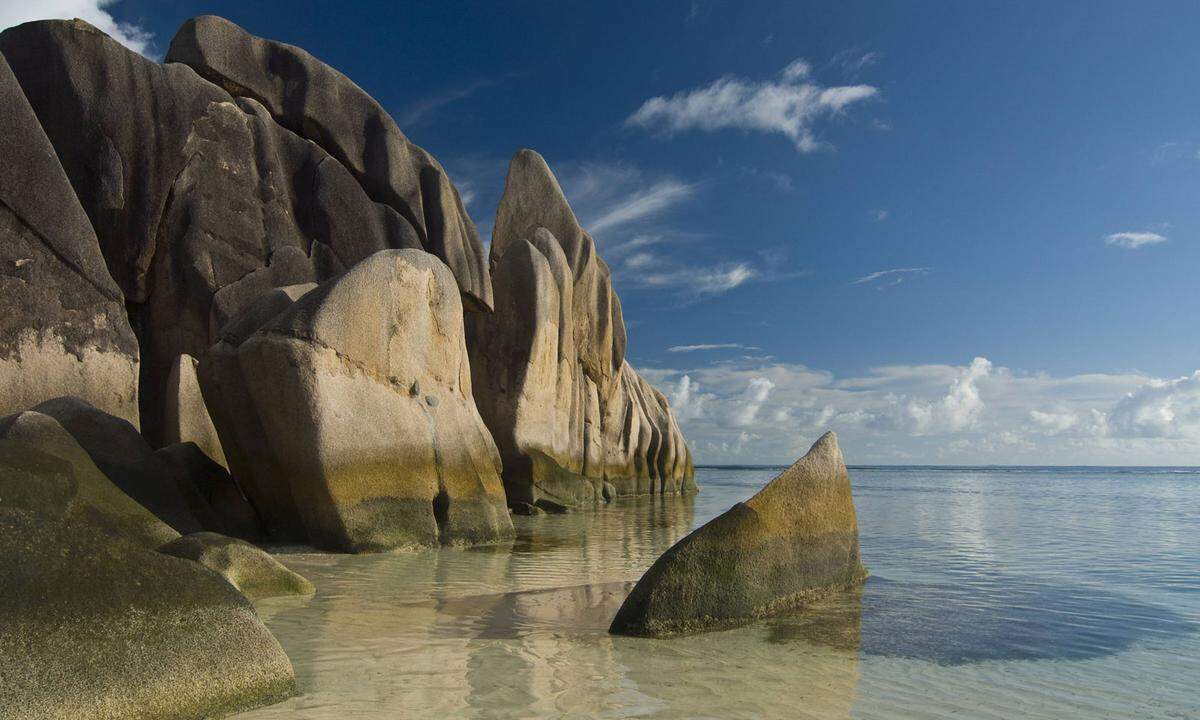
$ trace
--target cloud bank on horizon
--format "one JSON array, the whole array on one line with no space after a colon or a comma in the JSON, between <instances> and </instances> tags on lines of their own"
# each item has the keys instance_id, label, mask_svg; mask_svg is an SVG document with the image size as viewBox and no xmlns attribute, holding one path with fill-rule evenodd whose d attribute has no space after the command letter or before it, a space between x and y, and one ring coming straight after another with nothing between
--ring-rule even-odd
<instances>
[{"instance_id":1,"label":"cloud bank on horizon","mask_svg":"<svg viewBox=\"0 0 1200 720\"><path fill-rule=\"evenodd\" d=\"M1015 371L978 356L966 365L881 366L862 376L841 378L803 365L746 358L688 367L642 367L638 371L665 391L699 462L790 463L827 429L837 431L851 463L980 464L1069 464L1188 465L1200 455L1200 370L1180 378L1155 378L1139 372L1113 374L1097 373L1060 377Z\"/></svg>"}]
</instances>

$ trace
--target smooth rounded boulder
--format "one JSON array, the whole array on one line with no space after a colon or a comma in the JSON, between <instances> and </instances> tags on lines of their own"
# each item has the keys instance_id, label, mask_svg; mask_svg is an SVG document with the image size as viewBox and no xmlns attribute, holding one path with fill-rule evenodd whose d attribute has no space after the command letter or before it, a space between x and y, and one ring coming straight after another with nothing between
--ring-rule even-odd
<instances>
[{"instance_id":1,"label":"smooth rounded boulder","mask_svg":"<svg viewBox=\"0 0 1200 720\"><path fill-rule=\"evenodd\" d=\"M857 520L848 473L834 432L822 436L805 455L756 494L696 530L665 552L640 579L616 615L609 630L614 634L659 637L725 628L796 608L814 599L860 585L867 575L860 558Z\"/></svg>"},{"instance_id":2,"label":"smooth rounded boulder","mask_svg":"<svg viewBox=\"0 0 1200 720\"><path fill-rule=\"evenodd\" d=\"M258 618L248 600L216 574L193 562L155 552L115 538L89 524L64 522L9 509L0 509L0 618L0 716L10 720L64 720L81 718L181 720L222 717L285 699L296 691L294 669L279 644Z\"/></svg>"},{"instance_id":3,"label":"smooth rounded boulder","mask_svg":"<svg viewBox=\"0 0 1200 720\"><path fill-rule=\"evenodd\" d=\"M373 255L342 275L309 292L244 341L237 349L242 375L271 451L264 456L278 465L264 472L289 483L296 507L311 542L320 547L353 552L378 551L407 547L493 543L513 537L513 527L506 508L497 449L475 406L463 331L463 310L453 275L440 260L417 250L386 250Z\"/></svg>"},{"instance_id":4,"label":"smooth rounded boulder","mask_svg":"<svg viewBox=\"0 0 1200 720\"><path fill-rule=\"evenodd\" d=\"M193 561L219 574L236 589L251 600L284 595L311 595L315 590L311 582L284 566L267 552L244 541L211 532L199 532L180 537L158 548L161 553Z\"/></svg>"}]
</instances>

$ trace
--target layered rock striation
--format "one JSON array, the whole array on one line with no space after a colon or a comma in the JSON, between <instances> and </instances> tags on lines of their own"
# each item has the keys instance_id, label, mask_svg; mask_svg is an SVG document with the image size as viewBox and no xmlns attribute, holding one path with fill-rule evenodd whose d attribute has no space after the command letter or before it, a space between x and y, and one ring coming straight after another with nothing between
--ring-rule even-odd
<instances>
[{"instance_id":1,"label":"layered rock striation","mask_svg":"<svg viewBox=\"0 0 1200 720\"><path fill-rule=\"evenodd\" d=\"M610 269L597 254L593 239L580 227L555 178L540 154L524 149L512 158L493 233L491 257L495 313L467 318L475 401L501 452L509 503L583 505L622 495L667 494L695 491L691 455L665 397L642 379L625 361L626 334L620 302L613 288Z\"/></svg>"}]
</instances>

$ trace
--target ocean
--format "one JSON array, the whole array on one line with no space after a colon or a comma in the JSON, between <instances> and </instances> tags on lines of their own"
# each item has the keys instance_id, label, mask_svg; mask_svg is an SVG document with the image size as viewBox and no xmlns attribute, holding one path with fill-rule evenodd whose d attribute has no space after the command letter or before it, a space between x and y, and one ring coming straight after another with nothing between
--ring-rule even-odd
<instances>
[{"instance_id":1,"label":"ocean","mask_svg":"<svg viewBox=\"0 0 1200 720\"><path fill-rule=\"evenodd\" d=\"M239 717L305 719L362 718L1200 718L1200 468L851 467L864 562L871 574L863 590L798 612L728 631L664 640L612 637L605 630L628 590L655 558L686 533L757 491L779 467L697 468L701 493L693 499L632 500L569 515L514 518L519 538L508 547L357 556L291 552L279 559L317 584L316 597L260 600L256 607L295 664L301 696Z\"/></svg>"}]
</instances>

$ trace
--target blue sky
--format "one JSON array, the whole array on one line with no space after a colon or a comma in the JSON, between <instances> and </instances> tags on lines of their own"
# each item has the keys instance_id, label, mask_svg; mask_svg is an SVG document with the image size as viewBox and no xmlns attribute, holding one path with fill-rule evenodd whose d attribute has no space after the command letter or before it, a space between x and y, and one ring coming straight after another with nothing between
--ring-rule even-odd
<instances>
[{"instance_id":1,"label":"blue sky","mask_svg":"<svg viewBox=\"0 0 1200 720\"><path fill-rule=\"evenodd\" d=\"M1200 336L1187 318L1200 303L1194 269L1200 266L1200 93L1194 83L1200 6L1193 3L778 2L546 3L280 3L57 0L40 4L0 3L0 25L34 12L110 19L109 30L152 57L161 57L178 24L194 14L218 13L263 36L299 44L350 76L390 110L413 140L437 155L458 184L481 231L490 231L509 155L520 146L545 155L612 267L630 325L630 361L671 396L699 459L705 462L789 462L827 427L838 431L850 462L1200 464Z\"/></svg>"}]
</instances>

